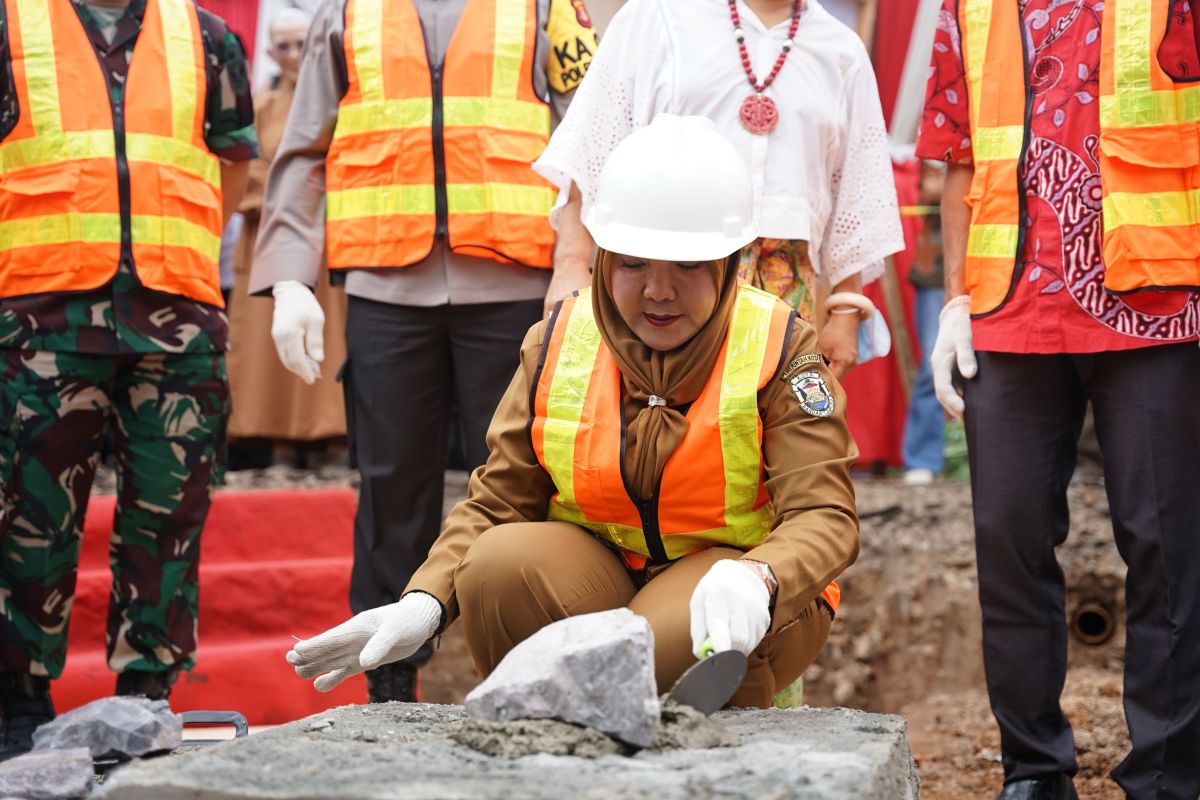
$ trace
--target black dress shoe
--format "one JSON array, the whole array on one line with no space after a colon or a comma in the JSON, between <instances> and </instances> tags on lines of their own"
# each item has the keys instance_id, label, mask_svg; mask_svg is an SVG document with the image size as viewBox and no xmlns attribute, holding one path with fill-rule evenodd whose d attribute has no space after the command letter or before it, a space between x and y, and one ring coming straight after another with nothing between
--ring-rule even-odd
<instances>
[{"instance_id":1,"label":"black dress shoe","mask_svg":"<svg viewBox=\"0 0 1200 800\"><path fill-rule=\"evenodd\" d=\"M1078 800L1078 796L1074 788L1071 776L1063 773L1056 773L1033 778L1015 781L1006 784L999 795L997 800Z\"/></svg>"},{"instance_id":2,"label":"black dress shoe","mask_svg":"<svg viewBox=\"0 0 1200 800\"><path fill-rule=\"evenodd\" d=\"M178 678L180 671L174 667L165 671L155 672L138 671L132 670L117 675L115 692L115 696L143 696L153 700L165 700L169 699L172 687Z\"/></svg>"},{"instance_id":3,"label":"black dress shoe","mask_svg":"<svg viewBox=\"0 0 1200 800\"><path fill-rule=\"evenodd\" d=\"M420 703L419 677L418 668L402 660L382 665L365 673L369 703L383 703L392 701Z\"/></svg>"}]
</instances>

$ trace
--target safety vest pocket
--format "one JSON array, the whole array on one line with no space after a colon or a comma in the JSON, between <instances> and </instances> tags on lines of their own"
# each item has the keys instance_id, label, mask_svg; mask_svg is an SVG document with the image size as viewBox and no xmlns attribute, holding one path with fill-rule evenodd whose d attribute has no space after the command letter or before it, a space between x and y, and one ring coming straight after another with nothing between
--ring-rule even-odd
<instances>
[{"instance_id":1,"label":"safety vest pocket","mask_svg":"<svg viewBox=\"0 0 1200 800\"><path fill-rule=\"evenodd\" d=\"M45 196L54 196L75 192L80 182L80 164L76 161L66 161L39 165L17 170L9 171L0 174L0 190L7 195L17 195L21 198L35 198ZM5 211L13 210L20 214L21 208L5 209ZM11 218L6 213L3 218ZM61 197L55 200L61 203ZM13 202L23 202L18 199Z\"/></svg>"},{"instance_id":2,"label":"safety vest pocket","mask_svg":"<svg viewBox=\"0 0 1200 800\"><path fill-rule=\"evenodd\" d=\"M1194 124L1176 126L1106 130L1101 134L1100 152L1104 237L1105 288L1120 294L1144 289L1200 286L1200 188L1200 137Z\"/></svg>"}]
</instances>

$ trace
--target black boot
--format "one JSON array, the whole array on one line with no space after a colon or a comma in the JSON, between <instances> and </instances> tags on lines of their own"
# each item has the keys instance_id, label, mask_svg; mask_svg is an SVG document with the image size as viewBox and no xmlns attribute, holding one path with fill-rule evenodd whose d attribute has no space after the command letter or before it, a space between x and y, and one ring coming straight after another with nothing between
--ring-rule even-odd
<instances>
[{"instance_id":1,"label":"black boot","mask_svg":"<svg viewBox=\"0 0 1200 800\"><path fill-rule=\"evenodd\" d=\"M143 696L153 700L168 700L171 690L179 675L179 669L173 668L162 672L152 672L132 670L117 675L115 696Z\"/></svg>"},{"instance_id":2,"label":"black boot","mask_svg":"<svg viewBox=\"0 0 1200 800\"><path fill-rule=\"evenodd\" d=\"M31 751L33 733L41 724L51 721L56 716L50 694L50 678L20 673L0 673L0 762Z\"/></svg>"},{"instance_id":3,"label":"black boot","mask_svg":"<svg viewBox=\"0 0 1200 800\"><path fill-rule=\"evenodd\" d=\"M365 672L369 702L380 703L392 701L407 702L420 702L419 691L419 675L417 667L403 661L397 661Z\"/></svg>"},{"instance_id":4,"label":"black boot","mask_svg":"<svg viewBox=\"0 0 1200 800\"><path fill-rule=\"evenodd\" d=\"M1071 776L1063 773L1054 773L1033 778L1011 782L1005 785L997 800L1078 800Z\"/></svg>"}]
</instances>

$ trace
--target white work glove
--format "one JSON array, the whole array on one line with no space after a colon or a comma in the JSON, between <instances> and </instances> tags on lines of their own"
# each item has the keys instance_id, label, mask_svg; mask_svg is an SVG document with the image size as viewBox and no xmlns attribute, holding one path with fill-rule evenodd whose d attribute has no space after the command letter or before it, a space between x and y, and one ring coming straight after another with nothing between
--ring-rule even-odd
<instances>
[{"instance_id":1,"label":"white work glove","mask_svg":"<svg viewBox=\"0 0 1200 800\"><path fill-rule=\"evenodd\" d=\"M770 627L770 594L762 578L751 568L734 559L717 561L697 584L690 601L690 628L694 654L701 659L706 639L711 640L713 651L737 650L748 656L759 644Z\"/></svg>"},{"instance_id":2,"label":"white work glove","mask_svg":"<svg viewBox=\"0 0 1200 800\"><path fill-rule=\"evenodd\" d=\"M956 363L963 378L970 379L977 375L978 366L973 346L969 309L969 295L960 295L950 300L941 311L939 318L939 329L930 358L936 396L943 408L954 417L961 419L965 407L963 399L952 384L952 370Z\"/></svg>"},{"instance_id":3,"label":"white work glove","mask_svg":"<svg viewBox=\"0 0 1200 800\"><path fill-rule=\"evenodd\" d=\"M437 632L442 616L442 606L436 598L423 592L410 592L395 603L368 610L333 628L310 639L297 642L285 657L294 668L298 676L307 679L315 677L314 686L319 691L329 691L349 677L384 664L400 660L414 653Z\"/></svg>"},{"instance_id":4,"label":"white work glove","mask_svg":"<svg viewBox=\"0 0 1200 800\"><path fill-rule=\"evenodd\" d=\"M275 301L271 333L280 360L286 369L297 375L307 384L313 384L320 375L320 364L324 358L324 345L323 338L324 314L312 291L302 283L288 280L275 283L272 290Z\"/></svg>"}]
</instances>

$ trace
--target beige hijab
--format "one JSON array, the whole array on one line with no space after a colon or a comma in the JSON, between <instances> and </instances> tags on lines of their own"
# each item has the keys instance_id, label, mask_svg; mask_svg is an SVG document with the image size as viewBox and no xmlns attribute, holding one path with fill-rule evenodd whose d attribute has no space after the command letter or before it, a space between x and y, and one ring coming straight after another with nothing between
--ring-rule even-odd
<instances>
[{"instance_id":1,"label":"beige hijab","mask_svg":"<svg viewBox=\"0 0 1200 800\"><path fill-rule=\"evenodd\" d=\"M677 407L693 402L705 386L725 339L737 296L737 253L714 266L718 300L708 321L687 343L671 351L658 351L644 344L625 323L614 302L611 289L611 270L616 256L599 248L594 265L592 283L593 311L603 339L620 369L625 394L640 408L626 432L625 466L631 490L640 498L647 499L653 495L669 458L681 442L689 424ZM664 399L667 405L649 406L651 395Z\"/></svg>"}]
</instances>

